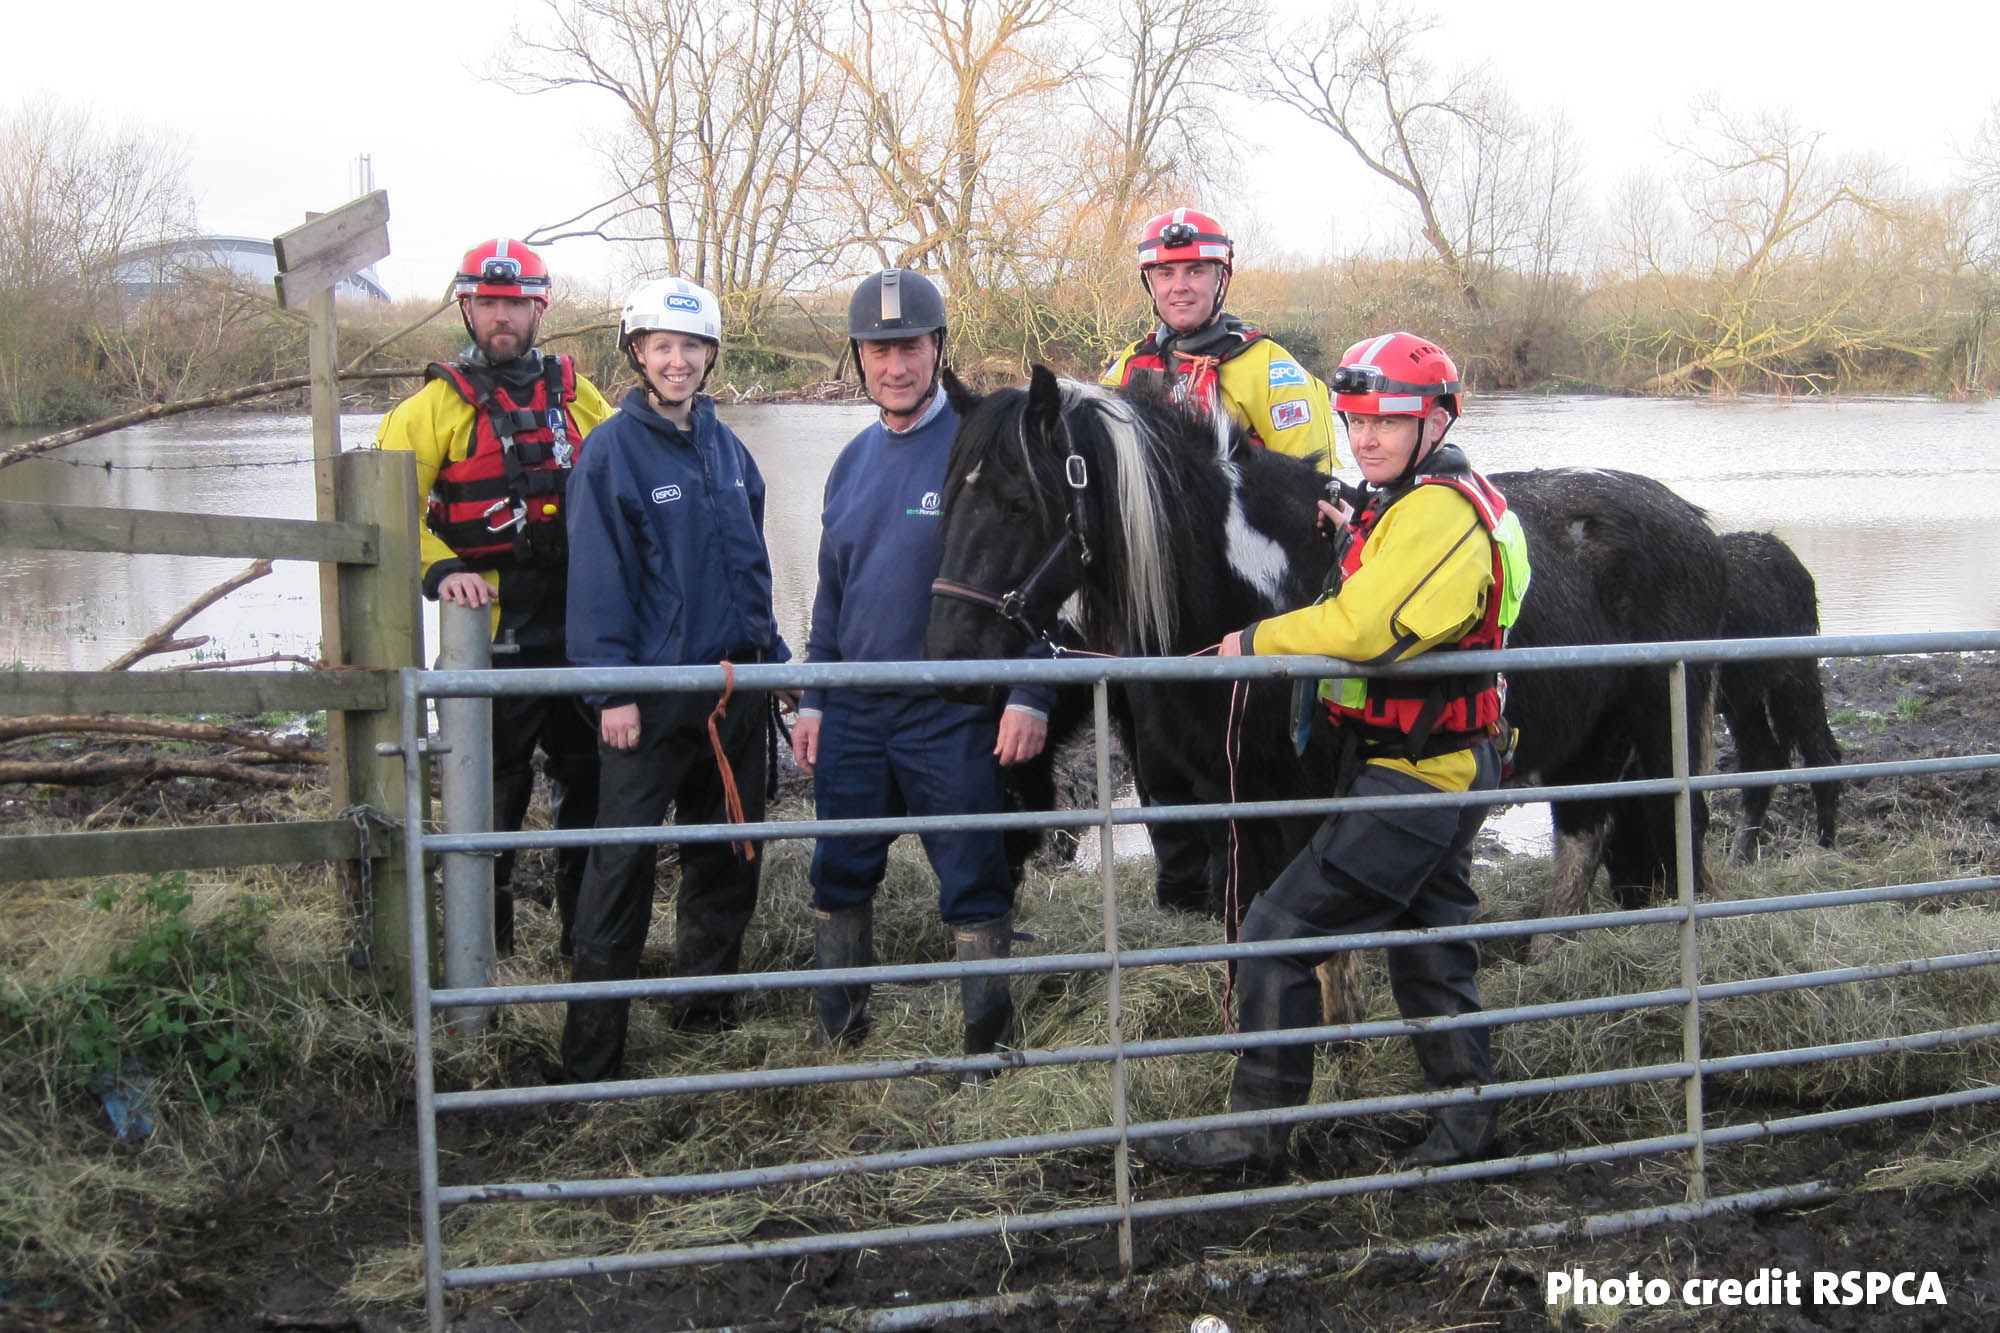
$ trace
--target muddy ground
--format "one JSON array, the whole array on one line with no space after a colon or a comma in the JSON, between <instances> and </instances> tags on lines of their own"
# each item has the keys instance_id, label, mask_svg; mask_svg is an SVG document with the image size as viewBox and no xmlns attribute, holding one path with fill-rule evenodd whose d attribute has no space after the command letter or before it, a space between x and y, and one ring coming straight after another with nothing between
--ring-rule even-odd
<instances>
[{"instance_id":1,"label":"muddy ground","mask_svg":"<svg viewBox=\"0 0 2000 1333\"><path fill-rule=\"evenodd\" d=\"M454 1330L796 1329L834 1327L1180 1331L1210 1313L1236 1331L1624 1328L1763 1330L1989 1329L2000 1325L2000 1183L1992 1169L1907 1179L1908 1188L1874 1188L1898 1162L1991 1152L2000 1113L1982 1110L1888 1122L1717 1152L1710 1165L1718 1192L1810 1178L1839 1191L1821 1202L1598 1238L1485 1244L1427 1262L1382 1237L1444 1237L1681 1200L1678 1172L1663 1170L1650 1190L1633 1168L1583 1168L1380 1196L1363 1227L1323 1203L1268 1207L1141 1225L1135 1233L1136 1276L1122 1283L1114 1235L1091 1229L924 1250L896 1248L843 1256L467 1292L454 1297ZM185 1272L234 1276L133 1293L108 1312L62 1302L37 1310L0 1296L0 1328L387 1330L421 1326L420 1311L353 1308L338 1295L354 1257L386 1236L416 1235L415 1169L407 1104L389 1106L373 1121L315 1104L306 1095L230 1213L170 1242ZM1828 667L1829 713L1850 760L1990 752L2000 728L2000 658L1837 662ZM2000 776L1990 773L1865 782L1845 795L1842 839L1890 841L1945 820L2000 848ZM1854 1306L1812 1302L1812 1273L1912 1272L1905 1294L1933 1272L1945 1303L1903 1306L1889 1292ZM1301 1179L1381 1163L1408 1127L1305 1134ZM1695 1307L1681 1299L1688 1278L1753 1279L1766 1269L1800 1275L1801 1305ZM1549 1305L1547 1273L1575 1270L1590 1278L1666 1279L1673 1295L1661 1305ZM1777 854L1810 837L1810 807L1804 790L1784 789L1771 815ZM1021 1308L932 1323L910 1308L931 1301L980 1300L1004 1291L1021 1297ZM1083 1154L1054 1164L1045 1185L1057 1198L1065 1172L1103 1172L1104 1160ZM472 1151L489 1126L470 1125L455 1147ZM1718 822L1734 823L1734 796L1715 802ZM317 1181L343 1179L341 1197L324 1197ZM1505 1145L1520 1152L1555 1146L1514 1139ZM1773 1105L1773 1117L1818 1108ZM1148 1193L1176 1191L1150 1176Z\"/></svg>"}]
</instances>

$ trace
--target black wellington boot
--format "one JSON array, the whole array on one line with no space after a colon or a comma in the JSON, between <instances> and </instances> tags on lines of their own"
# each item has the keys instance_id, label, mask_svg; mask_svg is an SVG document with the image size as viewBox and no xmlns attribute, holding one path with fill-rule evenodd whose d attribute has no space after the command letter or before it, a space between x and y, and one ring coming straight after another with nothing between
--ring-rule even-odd
<instances>
[{"instance_id":1,"label":"black wellington boot","mask_svg":"<svg viewBox=\"0 0 2000 1333\"><path fill-rule=\"evenodd\" d=\"M1433 1112L1430 1134L1402 1160L1409 1166L1442 1166L1482 1159L1493 1154L1501 1109L1497 1101L1442 1107ZM1439 1090L1493 1082L1489 1029L1467 1028L1414 1034L1412 1040L1428 1089ZM1414 952L1427 946L1414 946Z\"/></svg>"},{"instance_id":2,"label":"black wellington boot","mask_svg":"<svg viewBox=\"0 0 2000 1333\"><path fill-rule=\"evenodd\" d=\"M621 1078L631 1002L627 999L569 1001L561 1042L561 1076L566 1082L579 1083L607 1081ZM586 956L574 960L571 980L578 982L616 979L614 968L603 959Z\"/></svg>"},{"instance_id":3,"label":"black wellington boot","mask_svg":"<svg viewBox=\"0 0 2000 1333\"><path fill-rule=\"evenodd\" d=\"M566 960L573 957L573 930L584 872L584 863L580 860L573 866L566 858L561 863L555 893L555 904L560 924L559 955Z\"/></svg>"},{"instance_id":4,"label":"black wellington boot","mask_svg":"<svg viewBox=\"0 0 2000 1333\"><path fill-rule=\"evenodd\" d=\"M674 973L679 977L729 975L737 972L741 953L741 932L735 920L721 921L685 912L676 921ZM736 991L678 996L672 1007L671 1026L682 1032L711 1034L740 1028Z\"/></svg>"},{"instance_id":5,"label":"black wellington boot","mask_svg":"<svg viewBox=\"0 0 2000 1333\"><path fill-rule=\"evenodd\" d=\"M515 895L510 885L495 885L493 901L493 922L496 957L503 959L513 957L515 942Z\"/></svg>"},{"instance_id":6,"label":"black wellington boot","mask_svg":"<svg viewBox=\"0 0 2000 1333\"><path fill-rule=\"evenodd\" d=\"M1246 1180L1255 1178L1272 1179L1284 1175L1289 1169L1291 1125L1251 1125L1240 1127L1187 1133L1141 1146L1142 1155L1153 1164L1173 1170ZM1232 1089L1229 1108L1233 1111L1267 1110L1300 1103L1284 1097L1277 1090L1243 1086L1240 1079Z\"/></svg>"},{"instance_id":7,"label":"black wellington boot","mask_svg":"<svg viewBox=\"0 0 2000 1333\"><path fill-rule=\"evenodd\" d=\"M821 969L866 967L874 964L872 932L872 902L844 909L814 910L815 967ZM820 1044L830 1047L852 1045L866 1035L868 1023L866 1010L870 988L866 985L822 986L816 989Z\"/></svg>"},{"instance_id":8,"label":"black wellington boot","mask_svg":"<svg viewBox=\"0 0 2000 1333\"><path fill-rule=\"evenodd\" d=\"M1434 1114L1431 1129L1426 1138L1403 1159L1407 1165L1427 1167L1445 1166L1483 1159L1493 1154L1498 1131L1499 1107L1490 1105L1472 1104L1440 1108Z\"/></svg>"},{"instance_id":9,"label":"black wellington boot","mask_svg":"<svg viewBox=\"0 0 2000 1333\"><path fill-rule=\"evenodd\" d=\"M964 1050L967 1055L986 1054L1013 1046L1015 1015L1008 978L1004 976L967 977L961 980ZM961 962L1009 957L1012 939L1012 914L1008 913L995 918L953 927L957 959ZM960 1086L972 1086L987 1081L998 1071L988 1070L960 1071Z\"/></svg>"}]
</instances>

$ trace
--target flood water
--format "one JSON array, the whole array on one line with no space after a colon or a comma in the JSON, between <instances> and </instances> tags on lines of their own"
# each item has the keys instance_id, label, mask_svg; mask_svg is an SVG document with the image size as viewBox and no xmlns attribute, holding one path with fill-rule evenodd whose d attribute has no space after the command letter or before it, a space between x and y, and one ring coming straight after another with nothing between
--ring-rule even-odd
<instances>
[{"instance_id":1,"label":"flood water","mask_svg":"<svg viewBox=\"0 0 2000 1333\"><path fill-rule=\"evenodd\" d=\"M2000 628L2000 406L1899 399L1771 402L1481 395L1453 435L1484 471L1570 465L1615 467L1654 476L1709 512L1718 529L1773 530L1794 548L1818 579L1823 627L1828 634ZM185 512L311 518L310 422L303 414L207 414L134 428L0 470L0 498ZM0 550L0 665L93 670L124 652L201 593L243 568L247 561L8 549ZM757 458L768 484L767 526L780 627L800 647L812 601L821 489L838 448L871 418L868 406L749 405L721 411ZM317 654L316 574L310 566L290 561L203 613L181 632L212 636L202 655L240 659L274 653ZM368 446L380 416L350 413L341 424L346 448ZM0 432L0 448L34 432ZM147 665L190 660L185 652Z\"/></svg>"}]
</instances>

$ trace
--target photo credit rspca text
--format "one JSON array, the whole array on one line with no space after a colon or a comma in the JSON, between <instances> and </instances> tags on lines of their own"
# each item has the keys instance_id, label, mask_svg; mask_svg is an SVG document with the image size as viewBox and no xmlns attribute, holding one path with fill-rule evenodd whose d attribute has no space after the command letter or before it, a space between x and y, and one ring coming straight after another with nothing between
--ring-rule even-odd
<instances>
[{"instance_id":1,"label":"photo credit rspca text","mask_svg":"<svg viewBox=\"0 0 2000 1333\"><path fill-rule=\"evenodd\" d=\"M1948 1305L1943 1283L1936 1272L1890 1272L1870 1270L1800 1271L1765 1266L1748 1278L1699 1276L1680 1279L1649 1277L1635 1270L1622 1274L1592 1274L1578 1268L1545 1273L1545 1301L1548 1305L1658 1307L1674 1304L1688 1308L1741 1307L1893 1305L1897 1306Z\"/></svg>"}]
</instances>

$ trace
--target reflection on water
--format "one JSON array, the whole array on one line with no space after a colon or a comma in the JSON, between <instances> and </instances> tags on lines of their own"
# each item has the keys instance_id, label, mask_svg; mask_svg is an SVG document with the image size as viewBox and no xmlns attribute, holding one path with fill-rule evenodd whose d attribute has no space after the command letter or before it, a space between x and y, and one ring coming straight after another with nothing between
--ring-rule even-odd
<instances>
[{"instance_id":1,"label":"reflection on water","mask_svg":"<svg viewBox=\"0 0 2000 1333\"><path fill-rule=\"evenodd\" d=\"M2000 628L2000 531L1991 497L2000 481L2000 408L1901 400L1779 403L1487 395L1473 398L1455 436L1484 471L1553 466L1609 466L1654 475L1709 512L1718 529L1769 528L1790 543L1818 579L1823 625L1831 633ZM128 430L0 471L0 498L187 512L312 517L309 419L302 415L212 413ZM244 561L7 549L0 557L0 662L61 669L94 669L122 653L198 595L243 568ZM821 490L835 453L870 417L870 407L732 406L722 412L758 459L768 484L767 526L779 623L796 650L802 646L814 588ZM213 636L205 655L243 658L277 652L317 655L316 574L300 562L279 562L276 572L202 613L182 632ZM344 416L343 438L351 448L371 442L378 415ZM0 447L31 436L0 431Z\"/></svg>"}]
</instances>

